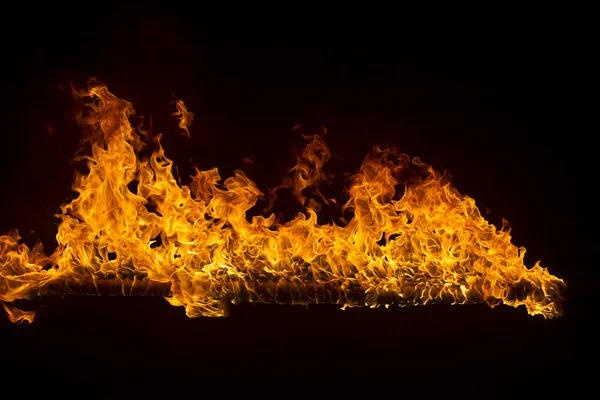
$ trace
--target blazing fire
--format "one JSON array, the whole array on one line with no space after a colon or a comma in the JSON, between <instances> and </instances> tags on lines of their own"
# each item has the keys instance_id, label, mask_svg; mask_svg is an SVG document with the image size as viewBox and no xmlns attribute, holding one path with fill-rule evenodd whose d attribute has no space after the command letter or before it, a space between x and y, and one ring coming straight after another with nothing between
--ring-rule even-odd
<instances>
[{"instance_id":1,"label":"blazing fire","mask_svg":"<svg viewBox=\"0 0 600 400\"><path fill-rule=\"evenodd\" d=\"M566 284L537 263L530 269L524 265L525 248L513 246L508 226L498 229L483 218L472 198L459 194L446 177L419 160L393 150L376 147L349 181L346 202L340 207L344 215L353 215L342 223L318 224L316 218L322 204L336 201L320 195L322 202L307 198L306 191L327 180L322 168L331 155L320 135L306 136L309 142L282 184L268 193L272 205L279 190L290 190L306 210L289 221L282 221L274 215L247 217L247 212L265 194L240 170L222 183L218 170L195 171L188 186L178 184L173 174L173 163L165 156L158 134L152 142L142 126L132 126L133 105L111 94L106 86L92 80L87 90L76 91L74 95L86 105L79 116L84 144L92 150L75 158L86 161L89 171L77 173L72 186L79 196L60 207L56 251L46 256L40 242L31 249L22 243L16 230L0 236L0 301L12 322L32 321L35 313L14 308L12 301L44 295L58 288L67 291L86 285L98 288L105 282L120 282L123 291L160 284L170 288L165 297L173 305L185 307L188 317L225 315L228 304L244 301L302 304L330 302L347 307L360 306L419 305L438 303L525 306L530 314L550 318L562 315L560 292ZM177 102L175 115L183 134L188 135L193 116L182 102ZM141 153L150 146L156 147L149 157Z\"/></svg>"}]
</instances>

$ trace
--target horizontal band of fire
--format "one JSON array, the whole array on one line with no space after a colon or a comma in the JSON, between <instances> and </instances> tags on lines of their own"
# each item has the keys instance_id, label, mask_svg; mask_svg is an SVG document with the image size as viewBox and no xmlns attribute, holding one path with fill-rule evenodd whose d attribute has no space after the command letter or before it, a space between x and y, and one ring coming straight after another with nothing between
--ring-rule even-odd
<instances>
[{"instance_id":1,"label":"horizontal band of fire","mask_svg":"<svg viewBox=\"0 0 600 400\"><path fill-rule=\"evenodd\" d=\"M282 184L268 192L272 205L278 190L290 190L306 210L289 221L282 221L273 214L247 218L247 213L264 194L241 170L222 182L217 168L206 171L196 169L189 185L179 185L173 174L173 162L166 157L158 135L151 142L142 126L132 126L133 105L113 95L105 86L92 79L87 89L73 92L85 106L78 117L83 133L82 141L91 151L76 154L76 159L86 161L89 171L76 173L73 189L79 196L60 207L57 247L51 255L45 255L40 242L30 249L22 243L16 230L0 236L0 300L12 322L33 321L34 312L18 310L11 302L54 293L145 294L163 295L171 304L185 307L188 317L225 315L228 304L244 301L297 304L334 303L345 307L364 306L486 303L492 306L503 304L515 307L524 305L531 315L540 314L549 319L562 314L560 293L566 284L537 263L529 269L524 264L525 249L512 245L509 227L496 228L482 217L473 199L458 192L445 176L416 158L412 159L393 148L375 147L349 181L345 202L325 198L318 189L328 179L322 170L331 155L321 135L306 136L308 143ZM341 224L316 222L321 205L338 204L343 215L353 215ZM187 137L193 116L181 101L176 103L180 129ZM307 196L309 190L320 195L321 202ZM150 156L141 151L155 146Z\"/></svg>"}]
</instances>

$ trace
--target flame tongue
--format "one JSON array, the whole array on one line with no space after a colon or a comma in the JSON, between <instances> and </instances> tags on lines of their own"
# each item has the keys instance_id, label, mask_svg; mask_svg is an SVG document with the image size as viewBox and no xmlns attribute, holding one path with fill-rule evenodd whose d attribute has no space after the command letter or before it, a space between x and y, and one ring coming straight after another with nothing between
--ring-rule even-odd
<instances>
[{"instance_id":1,"label":"flame tongue","mask_svg":"<svg viewBox=\"0 0 600 400\"><path fill-rule=\"evenodd\" d=\"M172 304L186 307L187 316L223 316L226 302L251 301L280 302L283 295L290 303L333 302L349 306L407 305L438 302L525 305L529 313L550 318L561 314L559 291L565 284L537 264L529 270L522 261L526 250L512 245L509 229L498 230L483 219L472 198L459 194L446 177L420 161L390 149L375 148L350 181L348 200L341 209L354 215L344 226L316 223L320 203L305 196L306 189L326 180L321 167L331 156L320 135L312 136L289 177L270 193L272 207L278 189L290 189L307 210L284 224L272 215L247 218L246 213L263 194L241 170L222 183L217 169L196 171L189 186L179 186L172 173L172 162L166 158L157 135L155 152L143 159L140 151L146 146L144 130L131 126L130 118L134 111L131 104L111 94L106 87L93 81L87 91L76 93L88 105L79 120L84 134L82 141L91 146L91 154L76 156L87 161L89 173L77 175L72 188L80 195L61 209L56 251L50 256L44 255L40 244L29 250L14 231L0 237L0 299L12 321L33 320L33 313L15 309L5 303L37 295L58 282L114 280L171 283L172 295L166 299ZM178 101L176 114L185 135L194 116ZM333 202L316 190L323 202ZM400 197L397 188L405 190Z\"/></svg>"}]
</instances>

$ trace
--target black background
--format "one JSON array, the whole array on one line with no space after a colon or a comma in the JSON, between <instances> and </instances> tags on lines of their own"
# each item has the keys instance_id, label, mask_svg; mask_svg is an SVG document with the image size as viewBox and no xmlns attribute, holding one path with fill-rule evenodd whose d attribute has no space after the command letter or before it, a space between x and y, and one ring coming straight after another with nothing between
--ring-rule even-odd
<instances>
[{"instance_id":1,"label":"black background","mask_svg":"<svg viewBox=\"0 0 600 400\"><path fill-rule=\"evenodd\" d=\"M72 157L78 145L79 131L72 119L73 104L67 84L71 81L81 88L92 75L107 84L113 93L132 102L140 115L152 115L156 131L164 133L165 153L177 163L184 184L194 164L203 170L217 166L224 178L240 167L264 190L279 183L304 141L291 127L300 122L308 133L327 126L326 140L335 156L332 170L353 172L374 144L392 144L441 170L449 169L459 190L476 199L489 221L499 225L503 217L512 224L514 244L527 247L526 262L530 267L537 259L569 284L567 316L552 321L530 316L521 308L470 306L340 310L329 306L302 307L239 305L227 319L187 318L184 311L159 298L85 298L45 299L36 303L38 314L33 324L14 325L1 318L0 381L26 383L51 395L68 391L88 397L118 398L180 391L203 397L216 388L222 393L253 391L274 395L293 395L299 386L310 393L325 382L333 391L371 385L396 396L444 391L452 397L473 394L487 398L518 392L517 386L571 391L586 380L582 360L595 358L593 349L584 344L583 319L588 298L584 289L587 273L575 255L577 166L576 88L572 82L578 60L577 39L556 27L529 26L525 31L500 27L484 32L402 32L403 22L380 13L303 15L296 10L249 7L234 18L209 9L168 11L160 7L127 6L100 13L90 7L48 14L41 10L20 29L4 29L5 70L3 80L0 231L17 228L30 246L39 238L52 249L57 222L52 218L59 205L71 198ZM184 100L195 116L190 140L177 134L176 122L170 117L173 95ZM283 376L300 376L283 392L271 388ZM238 377L251 377L252 385L241 385ZM213 377L224 377L228 383L218 385ZM244 156L255 162L244 167Z\"/></svg>"}]
</instances>

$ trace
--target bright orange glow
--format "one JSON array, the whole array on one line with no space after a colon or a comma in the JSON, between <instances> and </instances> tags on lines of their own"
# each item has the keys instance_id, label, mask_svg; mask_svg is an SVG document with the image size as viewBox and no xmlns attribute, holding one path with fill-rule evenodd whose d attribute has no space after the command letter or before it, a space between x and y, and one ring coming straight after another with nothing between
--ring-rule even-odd
<instances>
[{"instance_id":1,"label":"bright orange glow","mask_svg":"<svg viewBox=\"0 0 600 400\"><path fill-rule=\"evenodd\" d=\"M559 293L565 283L537 264L528 269L523 262L525 250L512 244L509 228L499 230L482 217L472 198L462 195L451 185L448 178L417 159L390 149L376 147L350 179L343 211L352 216L342 225L316 223L321 203L305 196L305 189L328 179L322 170L330 155L321 135L307 136L308 143L288 177L269 194L272 205L279 190L290 190L306 209L289 222L278 221L274 214L247 219L246 213L264 193L240 170L222 183L218 170L195 171L188 186L179 185L173 175L173 164L165 155L158 135L153 143L146 143L143 131L131 125L132 105L110 93L106 87L92 80L88 88L74 94L87 105L79 117L84 142L91 146L91 154L75 156L86 161L90 172L77 173L72 186L79 196L61 207L56 250L48 257L39 243L31 249L21 243L16 230L0 236L0 299L11 321L33 320L34 312L19 311L10 302L37 296L47 284L65 280L98 281L108 279L147 280L172 284L172 296L166 299L172 304L185 307L188 316L224 316L224 301L236 302L236 289L251 291L257 282L294 289L297 303L309 303L308 284L363 291L366 300L355 301L349 296L339 303L344 306L380 306L377 293L394 293L407 299L407 305L421 305L443 301L455 304L484 302L492 306L503 304L515 307L524 305L529 313L551 318L562 314ZM180 100L177 105L180 127L187 136L193 116ZM140 150L150 145L157 147L150 157L142 158ZM322 202L336 202L321 195ZM138 188L130 190L134 180Z\"/></svg>"}]
</instances>

